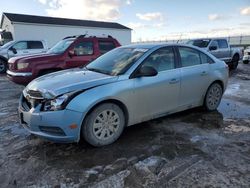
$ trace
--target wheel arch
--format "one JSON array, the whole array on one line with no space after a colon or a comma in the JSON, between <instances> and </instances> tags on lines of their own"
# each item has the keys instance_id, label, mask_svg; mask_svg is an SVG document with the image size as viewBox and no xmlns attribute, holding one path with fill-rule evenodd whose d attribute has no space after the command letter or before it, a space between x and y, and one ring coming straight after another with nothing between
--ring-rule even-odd
<instances>
[{"instance_id":1,"label":"wheel arch","mask_svg":"<svg viewBox=\"0 0 250 188\"><path fill-rule=\"evenodd\" d=\"M236 54L235 52L232 58L232 61L234 57L238 57L238 61L240 57L240 55L237 51Z\"/></svg>"},{"instance_id":2,"label":"wheel arch","mask_svg":"<svg viewBox=\"0 0 250 188\"><path fill-rule=\"evenodd\" d=\"M0 56L0 59L6 62L7 64L8 60L8 59L3 56Z\"/></svg>"},{"instance_id":3,"label":"wheel arch","mask_svg":"<svg viewBox=\"0 0 250 188\"><path fill-rule=\"evenodd\" d=\"M1 74L6 72L8 68L8 61L4 56L0 56L0 61L2 62L3 66L3 68L0 73Z\"/></svg>"},{"instance_id":4,"label":"wheel arch","mask_svg":"<svg viewBox=\"0 0 250 188\"><path fill-rule=\"evenodd\" d=\"M81 124L81 128L80 128L78 140L81 140L82 139L82 135L81 132L85 121L87 116L98 106L105 103L111 103L115 104L120 107L124 114L125 118L125 127L127 127L129 119L129 113L127 108L125 104L119 100L117 99L106 99L101 101L100 101L95 104L92 106L90 108L83 118Z\"/></svg>"},{"instance_id":5,"label":"wheel arch","mask_svg":"<svg viewBox=\"0 0 250 188\"><path fill-rule=\"evenodd\" d=\"M225 87L223 81L219 80L216 80L212 82L207 89L212 85L212 84L217 83L221 86L223 91L224 91Z\"/></svg>"},{"instance_id":6,"label":"wheel arch","mask_svg":"<svg viewBox=\"0 0 250 188\"><path fill-rule=\"evenodd\" d=\"M209 109L209 107L207 107L206 100L207 95L209 90L212 85L216 83L220 85L222 89L222 92L220 100L221 100L221 99L223 95L224 89L224 85L223 81L219 80L216 80L212 82L207 89L203 99L203 105L202 105L206 110L211 111L215 110L218 106L214 109Z\"/></svg>"},{"instance_id":7,"label":"wheel arch","mask_svg":"<svg viewBox=\"0 0 250 188\"><path fill-rule=\"evenodd\" d=\"M225 87L224 84L222 80L216 79L218 80L215 80L209 84L209 85L206 90L205 94L203 98L203 104L204 104L208 90L211 86L212 84L217 83L222 87L223 93L225 90L224 91Z\"/></svg>"}]
</instances>

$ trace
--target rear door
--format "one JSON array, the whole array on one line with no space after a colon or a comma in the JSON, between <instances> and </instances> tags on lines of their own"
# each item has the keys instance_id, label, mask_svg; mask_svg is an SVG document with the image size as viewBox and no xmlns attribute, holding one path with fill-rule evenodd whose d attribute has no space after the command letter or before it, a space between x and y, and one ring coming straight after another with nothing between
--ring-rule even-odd
<instances>
[{"instance_id":1,"label":"rear door","mask_svg":"<svg viewBox=\"0 0 250 188\"><path fill-rule=\"evenodd\" d=\"M154 118L166 114L171 111L178 107L178 103L180 88L180 69L176 68L175 59L175 55L174 51L172 47L165 47L160 49L159 49L154 52L146 58L142 64L142 66L150 66L154 68L158 71L158 75L151 77L144 77L134 78L134 89L136 98L135 102L138 109L136 115L138 119L147 120L149 117Z\"/></svg>"},{"instance_id":2,"label":"rear door","mask_svg":"<svg viewBox=\"0 0 250 188\"><path fill-rule=\"evenodd\" d=\"M67 68L71 68L75 67L84 66L96 58L96 54L93 40L81 40L73 44L73 46L69 49L74 52L74 55L72 56L71 57L68 53L65 61L66 67Z\"/></svg>"},{"instance_id":3,"label":"rear door","mask_svg":"<svg viewBox=\"0 0 250 188\"><path fill-rule=\"evenodd\" d=\"M208 61L205 61L206 55L195 49L187 47L178 47L179 57L180 63L182 67L181 70L181 83L180 98L179 102L180 106L189 108L193 106L195 106L201 103L205 92L208 86L208 84L210 79L209 74L210 71Z\"/></svg>"}]
</instances>

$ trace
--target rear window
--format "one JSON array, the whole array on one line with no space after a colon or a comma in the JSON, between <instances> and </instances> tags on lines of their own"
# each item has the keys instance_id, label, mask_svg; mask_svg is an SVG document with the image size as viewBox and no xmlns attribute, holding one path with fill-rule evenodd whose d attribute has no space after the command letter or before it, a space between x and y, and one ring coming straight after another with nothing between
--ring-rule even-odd
<instances>
[{"instance_id":1,"label":"rear window","mask_svg":"<svg viewBox=\"0 0 250 188\"><path fill-rule=\"evenodd\" d=\"M186 43L192 45L202 48L206 48L209 44L211 40L209 39L201 39L197 40L191 40Z\"/></svg>"},{"instance_id":2,"label":"rear window","mask_svg":"<svg viewBox=\"0 0 250 188\"><path fill-rule=\"evenodd\" d=\"M28 41L28 48L31 49L43 49L44 47L43 48L43 43L40 41Z\"/></svg>"},{"instance_id":3,"label":"rear window","mask_svg":"<svg viewBox=\"0 0 250 188\"><path fill-rule=\"evenodd\" d=\"M200 56L200 52L194 49L186 47L179 47L179 51L181 59L182 67L185 67L197 65L201 64Z\"/></svg>"},{"instance_id":4,"label":"rear window","mask_svg":"<svg viewBox=\"0 0 250 188\"><path fill-rule=\"evenodd\" d=\"M114 43L110 41L99 41L99 49L101 54L103 54L115 48L116 47Z\"/></svg>"},{"instance_id":5,"label":"rear window","mask_svg":"<svg viewBox=\"0 0 250 188\"><path fill-rule=\"evenodd\" d=\"M209 64L215 63L214 62L210 57L205 54L200 52L201 63L204 64L208 63Z\"/></svg>"}]
</instances>

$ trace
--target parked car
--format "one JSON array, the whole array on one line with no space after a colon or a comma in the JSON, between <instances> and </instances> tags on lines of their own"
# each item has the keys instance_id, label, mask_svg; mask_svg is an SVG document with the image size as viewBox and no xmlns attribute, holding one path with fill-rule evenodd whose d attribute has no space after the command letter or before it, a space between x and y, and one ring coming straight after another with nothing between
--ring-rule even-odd
<instances>
[{"instance_id":1,"label":"parked car","mask_svg":"<svg viewBox=\"0 0 250 188\"><path fill-rule=\"evenodd\" d=\"M36 55L27 57L13 58L9 60L9 70L6 72L10 80L18 84L25 84L29 83L33 79L46 74L57 71L86 65L101 55L116 47L120 46L120 43L114 38L110 36L106 37L99 37L82 35L80 36L71 36L67 37L60 41L45 54Z\"/></svg>"},{"instance_id":2,"label":"parked car","mask_svg":"<svg viewBox=\"0 0 250 188\"><path fill-rule=\"evenodd\" d=\"M248 64L250 60L250 46L248 47L244 50L243 62L244 64Z\"/></svg>"},{"instance_id":3,"label":"parked car","mask_svg":"<svg viewBox=\"0 0 250 188\"><path fill-rule=\"evenodd\" d=\"M22 40L18 41L11 41L0 47L0 73L4 73L6 72L8 63L7 63L10 58L19 56L23 56L33 54L45 53L48 50L45 41L41 40Z\"/></svg>"},{"instance_id":4,"label":"parked car","mask_svg":"<svg viewBox=\"0 0 250 188\"><path fill-rule=\"evenodd\" d=\"M211 111L216 109L226 88L228 80L228 66L222 61L196 47L185 45L156 44L148 45L131 45L117 48L101 56L89 64L85 67L66 70L45 75L34 80L23 90L20 101L19 108L20 120L24 127L33 134L37 135L56 142L77 142L83 137L87 142L94 146L101 146L113 143L121 134L124 128L131 125L198 106L204 106L207 110Z\"/></svg>"},{"instance_id":5,"label":"parked car","mask_svg":"<svg viewBox=\"0 0 250 188\"><path fill-rule=\"evenodd\" d=\"M242 59L243 54L241 48L234 48L230 46L227 40L228 39L223 38L217 39L219 38L214 39L210 38L211 39L199 39L189 40L187 43L204 49L212 54L219 59L225 61L231 69L236 69L238 65L239 60Z\"/></svg>"}]
</instances>

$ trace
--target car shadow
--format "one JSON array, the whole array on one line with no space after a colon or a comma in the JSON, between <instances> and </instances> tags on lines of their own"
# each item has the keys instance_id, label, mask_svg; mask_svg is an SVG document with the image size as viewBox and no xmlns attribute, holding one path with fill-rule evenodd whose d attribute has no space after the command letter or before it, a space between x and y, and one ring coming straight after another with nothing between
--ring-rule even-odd
<instances>
[{"instance_id":1,"label":"car shadow","mask_svg":"<svg viewBox=\"0 0 250 188\"><path fill-rule=\"evenodd\" d=\"M206 129L219 129L223 124L223 115L217 111L213 112L205 112L198 108L193 109L171 115L142 123L126 128L120 138L114 143L105 147L97 148L91 146L84 141L82 141L77 144L58 144L45 141L36 137L30 138L31 145L20 152L23 159L33 157L44 162L48 166L55 168L72 169L70 168L79 169L85 169L100 165L108 165L121 158L127 158L125 159L135 158L139 160L155 155L164 157L168 159L172 159L176 157L180 157L197 154L202 154L202 153L195 144L191 142L187 135L178 133L168 128L169 123L173 124L184 123L191 123L199 128ZM32 143L35 139L36 143Z\"/></svg>"}]
</instances>

